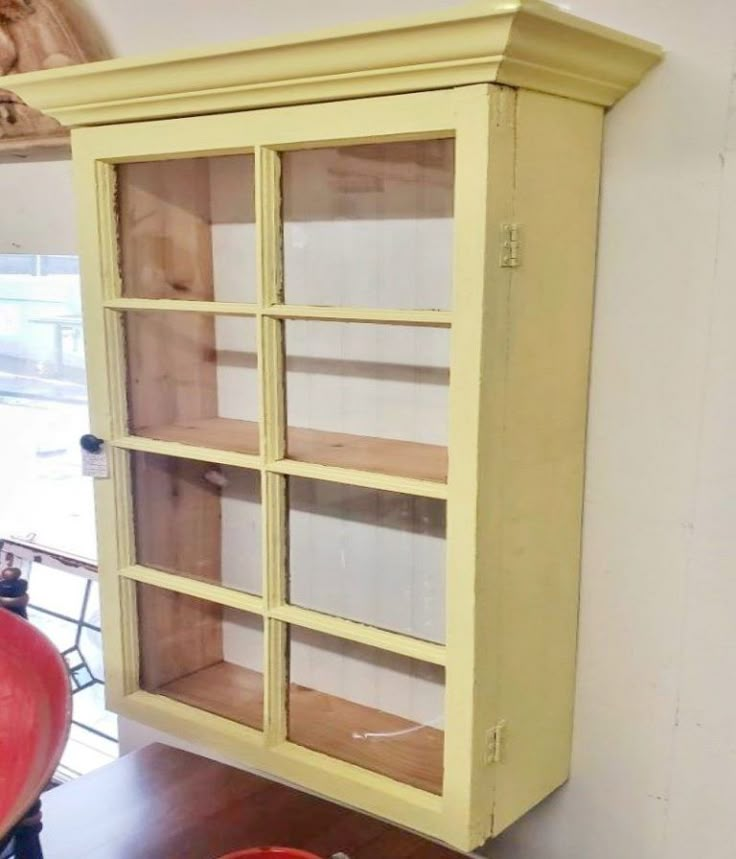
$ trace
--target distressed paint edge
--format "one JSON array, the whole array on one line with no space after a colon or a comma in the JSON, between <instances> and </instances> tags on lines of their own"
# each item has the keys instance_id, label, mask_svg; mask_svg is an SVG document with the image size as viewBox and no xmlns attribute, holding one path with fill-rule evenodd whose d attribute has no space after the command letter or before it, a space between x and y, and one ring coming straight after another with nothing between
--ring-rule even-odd
<instances>
[{"instance_id":1,"label":"distressed paint edge","mask_svg":"<svg viewBox=\"0 0 736 859\"><path fill-rule=\"evenodd\" d=\"M187 577L183 575L166 572L140 564L136 564L122 569L119 574L122 578L204 600L259 616L264 615L264 600L259 596L229 588L221 584Z\"/></svg>"},{"instance_id":2,"label":"distressed paint edge","mask_svg":"<svg viewBox=\"0 0 736 859\"><path fill-rule=\"evenodd\" d=\"M331 637L354 642L382 651L389 652L419 661L444 667L446 663L446 650L443 645L419 639L400 633L393 632L363 623L329 615L324 613L294 605L275 606L267 612L269 616L285 623L325 634Z\"/></svg>"}]
</instances>

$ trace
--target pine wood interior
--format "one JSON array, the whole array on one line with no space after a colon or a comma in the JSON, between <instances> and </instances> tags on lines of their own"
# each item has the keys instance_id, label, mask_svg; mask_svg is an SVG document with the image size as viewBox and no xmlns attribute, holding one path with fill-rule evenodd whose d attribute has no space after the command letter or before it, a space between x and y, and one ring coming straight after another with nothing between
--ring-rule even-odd
<instances>
[{"instance_id":1,"label":"pine wood interior","mask_svg":"<svg viewBox=\"0 0 736 859\"><path fill-rule=\"evenodd\" d=\"M120 272L124 297L199 300L214 300L209 160L205 158L193 158L119 164L117 168L118 218L120 253Z\"/></svg>"},{"instance_id":2,"label":"pine wood interior","mask_svg":"<svg viewBox=\"0 0 736 859\"><path fill-rule=\"evenodd\" d=\"M125 313L129 431L144 438L252 455L259 454L259 424L254 421L219 417L215 316L207 313ZM209 175L206 159L124 164L118 167L118 210L121 276L126 297L211 301L215 298ZM139 584L137 601L141 688L255 728L263 727L263 674L226 660L221 606L167 590ZM289 685L290 741L427 791L442 793L443 731L296 684ZM137 560L148 566L219 582L221 567L221 508L218 488L201 479L204 462L136 452L131 456ZM438 482L447 480L447 449L438 445L292 427L286 433L289 460ZM353 733L396 734L392 737L356 738Z\"/></svg>"},{"instance_id":3,"label":"pine wood interior","mask_svg":"<svg viewBox=\"0 0 736 859\"><path fill-rule=\"evenodd\" d=\"M193 460L136 452L131 457L132 490L137 562L147 566L171 572L194 575L198 578L219 582L221 577L221 512L220 489L202 477L207 465ZM163 602L158 608L164 610Z\"/></svg>"},{"instance_id":4,"label":"pine wood interior","mask_svg":"<svg viewBox=\"0 0 736 859\"><path fill-rule=\"evenodd\" d=\"M222 609L219 605L199 600L174 592L139 584L137 591L140 684L143 689L152 691L183 676L190 675L223 660L222 623Z\"/></svg>"},{"instance_id":5,"label":"pine wood interior","mask_svg":"<svg viewBox=\"0 0 736 859\"><path fill-rule=\"evenodd\" d=\"M439 729L427 727L391 738L354 740L353 733L390 733L418 728L416 723L391 714L291 683L289 687L289 740L297 744L379 773L412 786L437 794L442 791L444 733ZM261 727L263 706L263 676L256 671L226 662L221 661L150 690L184 703L253 727Z\"/></svg>"},{"instance_id":6,"label":"pine wood interior","mask_svg":"<svg viewBox=\"0 0 736 859\"><path fill-rule=\"evenodd\" d=\"M188 299L212 300L214 291L209 220L209 176L205 159L119 165L118 208L121 276L124 283L150 289L149 278L176 294L185 286ZM126 320L128 405L131 424L159 424L217 414L216 365L206 358L215 347L214 318L198 314L172 314L168 322L176 336L163 340L155 314L133 314ZM140 455L133 457L132 470L137 555L163 569L176 570L195 559L199 576L218 580L220 568L220 509L218 493L204 481L181 481L180 475L186 464L160 457ZM223 660L222 607L165 590L139 585L137 600L141 687L147 690Z\"/></svg>"},{"instance_id":7,"label":"pine wood interior","mask_svg":"<svg viewBox=\"0 0 736 859\"><path fill-rule=\"evenodd\" d=\"M447 449L442 446L292 427L288 427L288 458L297 461L359 470L438 482L447 482ZM258 423L216 417L195 419L168 424L141 426L134 434L152 439L255 455L259 452Z\"/></svg>"},{"instance_id":8,"label":"pine wood interior","mask_svg":"<svg viewBox=\"0 0 736 859\"><path fill-rule=\"evenodd\" d=\"M211 301L215 299L215 278L212 229L213 217L209 158L126 163L118 166L118 227L120 247L120 273L125 297ZM124 314L123 323L126 343L128 422L133 432L140 427L175 425L205 419L215 419L218 414L218 358L215 316L209 314L136 312Z\"/></svg>"}]
</instances>

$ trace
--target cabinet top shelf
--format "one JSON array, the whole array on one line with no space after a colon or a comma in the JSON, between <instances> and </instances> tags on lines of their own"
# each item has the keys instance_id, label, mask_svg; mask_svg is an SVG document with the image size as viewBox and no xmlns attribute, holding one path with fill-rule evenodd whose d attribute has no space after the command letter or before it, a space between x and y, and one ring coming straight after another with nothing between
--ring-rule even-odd
<instances>
[{"instance_id":1,"label":"cabinet top shelf","mask_svg":"<svg viewBox=\"0 0 736 859\"><path fill-rule=\"evenodd\" d=\"M12 76L7 85L27 103L71 127L206 114L247 109L426 90L493 82L542 91L609 107L634 87L663 54L657 45L578 18L540 0L476 0L467 5L438 13L276 38L266 38L150 57L117 59Z\"/></svg>"}]
</instances>

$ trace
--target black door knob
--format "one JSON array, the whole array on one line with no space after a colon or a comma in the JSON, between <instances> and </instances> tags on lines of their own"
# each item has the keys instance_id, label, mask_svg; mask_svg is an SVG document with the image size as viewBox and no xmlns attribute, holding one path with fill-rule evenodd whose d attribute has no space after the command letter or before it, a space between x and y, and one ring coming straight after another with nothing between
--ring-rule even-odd
<instances>
[{"instance_id":1,"label":"black door knob","mask_svg":"<svg viewBox=\"0 0 736 859\"><path fill-rule=\"evenodd\" d=\"M105 441L92 434L85 434L80 439L80 445L82 449L89 453L98 453Z\"/></svg>"}]
</instances>

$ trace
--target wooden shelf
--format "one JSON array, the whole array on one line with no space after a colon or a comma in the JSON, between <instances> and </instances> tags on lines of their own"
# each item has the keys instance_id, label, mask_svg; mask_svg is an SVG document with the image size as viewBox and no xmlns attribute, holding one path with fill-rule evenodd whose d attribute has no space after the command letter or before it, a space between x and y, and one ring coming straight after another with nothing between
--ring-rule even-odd
<instances>
[{"instance_id":1,"label":"wooden shelf","mask_svg":"<svg viewBox=\"0 0 736 859\"><path fill-rule=\"evenodd\" d=\"M442 792L444 732L438 729L419 725L409 720L291 683L289 690L289 741L381 774L406 784L437 794ZM220 662L157 688L157 693L189 705L256 728L262 727L263 701L263 676L258 672L226 662ZM388 736L362 738L367 734L395 734Z\"/></svg>"},{"instance_id":2,"label":"wooden shelf","mask_svg":"<svg viewBox=\"0 0 736 859\"><path fill-rule=\"evenodd\" d=\"M351 469L444 483L447 478L447 448L439 446L405 441L290 427L287 434L287 458L297 461Z\"/></svg>"},{"instance_id":3,"label":"wooden shelf","mask_svg":"<svg viewBox=\"0 0 736 859\"><path fill-rule=\"evenodd\" d=\"M444 732L435 728L419 725L407 719L307 688L292 684L289 689L289 741L381 774L401 782L435 794L442 794ZM371 734L394 735L390 736L363 736Z\"/></svg>"},{"instance_id":4,"label":"wooden shelf","mask_svg":"<svg viewBox=\"0 0 736 859\"><path fill-rule=\"evenodd\" d=\"M447 478L447 449L442 446L301 428L289 427L287 439L288 459L300 462L364 471L414 479L445 483ZM135 431L135 435L157 440L180 443L240 453L259 455L258 423L254 422L220 418L208 418L162 426L142 427Z\"/></svg>"},{"instance_id":5,"label":"wooden shelf","mask_svg":"<svg viewBox=\"0 0 736 859\"><path fill-rule=\"evenodd\" d=\"M261 729L263 721L263 675L257 672L228 662L220 662L159 687L155 692L189 705L252 727Z\"/></svg>"},{"instance_id":6,"label":"wooden shelf","mask_svg":"<svg viewBox=\"0 0 736 859\"><path fill-rule=\"evenodd\" d=\"M140 427L133 432L137 436L163 441L179 443L245 454L259 455L259 426L257 422L215 417L216 418L197 419L166 425Z\"/></svg>"}]
</instances>

